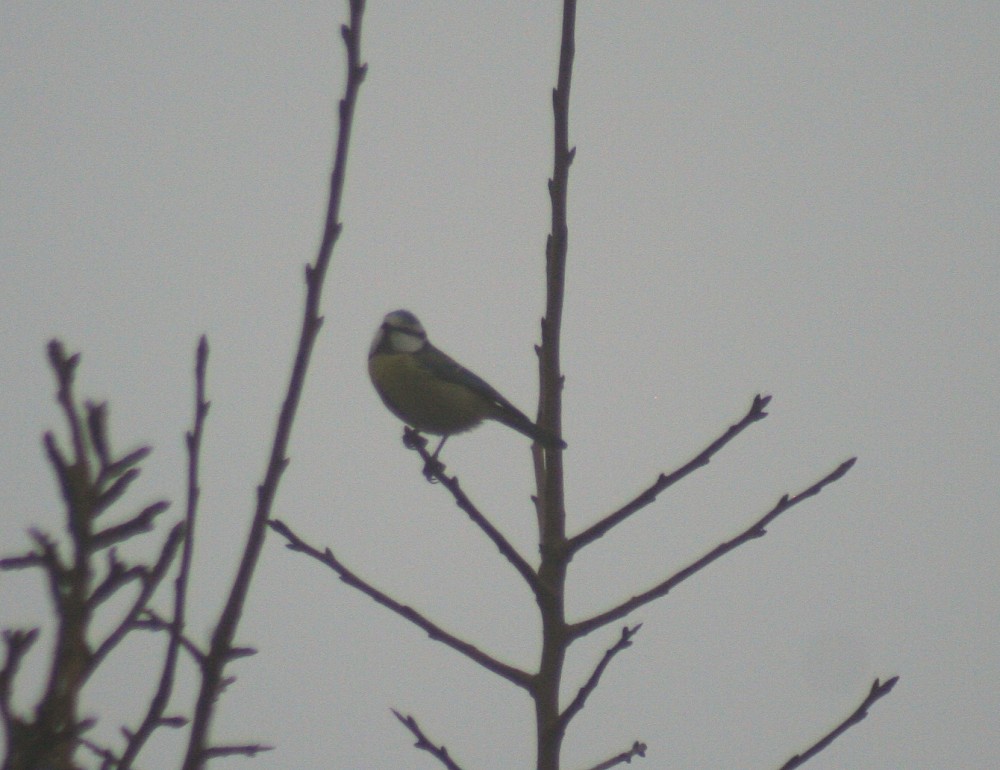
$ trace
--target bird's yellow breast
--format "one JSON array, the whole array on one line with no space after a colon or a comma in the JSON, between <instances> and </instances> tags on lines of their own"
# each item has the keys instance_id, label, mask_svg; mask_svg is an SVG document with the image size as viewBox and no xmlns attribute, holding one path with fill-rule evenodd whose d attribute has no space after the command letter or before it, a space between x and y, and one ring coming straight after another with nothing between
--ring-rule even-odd
<instances>
[{"instance_id":1,"label":"bird's yellow breast","mask_svg":"<svg viewBox=\"0 0 1000 770\"><path fill-rule=\"evenodd\" d=\"M494 408L492 402L468 387L441 379L419 363L418 354L404 353L380 353L369 358L368 367L373 384L387 407L407 424L420 431L441 435L448 435L469 430L491 415Z\"/></svg>"}]
</instances>

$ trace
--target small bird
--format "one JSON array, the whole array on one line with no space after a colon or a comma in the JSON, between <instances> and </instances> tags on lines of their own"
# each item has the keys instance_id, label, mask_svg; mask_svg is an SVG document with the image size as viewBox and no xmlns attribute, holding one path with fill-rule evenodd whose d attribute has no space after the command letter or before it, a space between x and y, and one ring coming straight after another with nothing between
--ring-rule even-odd
<instances>
[{"instance_id":1,"label":"small bird","mask_svg":"<svg viewBox=\"0 0 1000 770\"><path fill-rule=\"evenodd\" d=\"M368 370L374 386L383 401L392 412L415 430L443 436L434 454L434 459L449 436L472 429L486 419L496 420L533 439L544 447L565 449L567 445L560 437L534 423L485 381L436 348L428 341L425 330L415 315L407 310L397 310L386 314L372 342L368 359Z\"/></svg>"}]
</instances>

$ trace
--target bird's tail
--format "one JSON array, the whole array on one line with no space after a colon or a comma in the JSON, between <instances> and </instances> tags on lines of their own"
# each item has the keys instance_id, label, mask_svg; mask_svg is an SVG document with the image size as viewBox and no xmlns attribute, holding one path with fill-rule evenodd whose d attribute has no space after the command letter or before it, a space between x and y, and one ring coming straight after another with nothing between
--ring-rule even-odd
<instances>
[{"instance_id":1,"label":"bird's tail","mask_svg":"<svg viewBox=\"0 0 1000 770\"><path fill-rule=\"evenodd\" d=\"M518 410L504 409L497 415L496 419L506 425L534 440L544 447L554 449L567 449L567 444L555 433L535 424Z\"/></svg>"},{"instance_id":2,"label":"bird's tail","mask_svg":"<svg viewBox=\"0 0 1000 770\"><path fill-rule=\"evenodd\" d=\"M537 425L532 425L533 431L531 435L538 443L547 448L557 449L567 449L567 443L556 434Z\"/></svg>"}]
</instances>

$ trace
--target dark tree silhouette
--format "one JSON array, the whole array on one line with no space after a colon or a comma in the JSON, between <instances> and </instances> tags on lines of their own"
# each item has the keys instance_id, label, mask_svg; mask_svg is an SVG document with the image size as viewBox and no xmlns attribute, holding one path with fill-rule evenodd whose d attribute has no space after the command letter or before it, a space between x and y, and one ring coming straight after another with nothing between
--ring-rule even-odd
<instances>
[{"instance_id":1,"label":"dark tree silhouette","mask_svg":"<svg viewBox=\"0 0 1000 770\"><path fill-rule=\"evenodd\" d=\"M199 490L198 466L204 423L210 406L204 398L208 347L203 337L197 349L194 428L187 434L188 465L186 518L170 527L155 563L129 565L118 558L115 545L153 529L155 519L169 507L165 501L155 503L117 524L102 527L98 519L119 500L139 473L138 465L150 452L146 446L117 459L111 453L106 426L107 406L89 404L81 411L71 390L80 355L67 356L58 340L51 343L48 354L58 382L58 398L68 425L72 450L67 456L51 433L45 435L45 446L66 503L66 543L70 556L62 556L56 538L36 530L30 531L35 547L28 553L0 559L0 570L41 568L48 580L58 626L47 686L30 717L18 714L13 704L15 674L39 636L39 629L3 631L5 653L0 671L0 713L7 745L2 770L73 770L80 766L76 757L82 749L99 759L102 770L131 768L153 732L160 727L190 727L183 769L200 770L211 758L237 755L254 756L270 748L261 744L229 745L210 742L210 724L224 689L232 680L224 675L227 664L255 650L232 646L266 532L266 525L281 476L288 463L286 453L313 346L323 321L319 311L324 280L341 227L339 219L354 109L366 68L360 61L360 39L364 0L350 0L350 21L341 28L347 56L347 78L341 106L323 240L315 261L306 267L306 299L298 348L275 432L269 464L258 490L257 503L239 567L210 641L204 648L185 634L184 619ZM79 695L90 677L128 633L139 630L161 632L168 638L163 659L148 678L158 684L136 728L122 726L125 747L118 750L92 742L85 734L94 722L78 718ZM188 654L200 676L200 690L191 715L167 714L181 650ZM112 596L136 583L140 589L111 633L95 641L92 622L96 610ZM172 617L164 619L149 603L180 553L180 564L175 581Z\"/></svg>"},{"instance_id":2,"label":"dark tree silhouette","mask_svg":"<svg viewBox=\"0 0 1000 770\"><path fill-rule=\"evenodd\" d=\"M491 672L524 689L533 701L536 721L537 770L559 770L562 742L571 721L581 710L615 656L629 647L642 624L622 627L619 638L607 651L567 705L560 704L564 660L573 642L630 614L635 610L666 595L671 589L739 546L765 535L767 526L784 513L844 476L856 462L853 458L841 463L811 486L793 496L787 494L736 537L722 543L673 575L610 609L576 621L566 620L564 602L568 565L575 554L654 501L665 489L709 462L714 455L751 425L765 418L770 396L756 395L747 414L681 468L662 476L633 500L575 536L566 533L563 461L562 451L533 446L540 563L534 568L474 503L455 477L447 475L445 466L427 451L426 440L407 427L403 443L421 455L425 475L450 493L456 503L485 534L526 582L539 609L542 631L540 658L536 670L525 671L492 657L477 646L444 629L411 606L385 594L337 559L329 548L320 550L304 542L284 522L274 521L270 525L287 539L289 548L307 554L336 572L340 579L426 631L434 639L458 651ZM539 362L539 395L538 424L556 435L562 435L561 426L563 376L560 365L560 340L568 245L567 199L569 172L576 150L569 145L569 111L575 42L576 0L564 0L556 87L552 93L554 118L553 169L549 184L551 228L545 247L546 311L541 323L541 344L536 348ZM803 761L830 743L841 732L864 717L867 707L891 690L896 678L882 684L877 679L863 705L830 734L801 756ZM435 745L422 731L414 717L393 712L417 739L416 747L432 754L448 769L460 768L444 746ZM646 745L638 740L630 748L594 766L591 770L603 770L645 755Z\"/></svg>"},{"instance_id":3,"label":"dark tree silhouette","mask_svg":"<svg viewBox=\"0 0 1000 770\"><path fill-rule=\"evenodd\" d=\"M567 532L562 451L533 446L539 555L537 565L520 553L442 463L428 453L425 439L407 427L403 443L420 456L425 476L446 492L525 581L538 608L542 632L538 665L528 671L509 664L444 628L407 603L381 591L325 548L312 547L281 521L270 519L276 493L288 460L287 451L314 344L322 326L322 289L341 228L339 219L355 105L366 71L360 53L363 0L349 0L349 22L342 27L347 73L339 120L322 242L316 258L305 270L305 303L297 349L239 567L207 644L191 638L184 627L200 487L199 459L209 404L206 398L207 341L202 338L196 350L193 426L187 435L186 505L183 518L164 529L153 561L131 564L119 557L117 545L150 534L169 504L160 500L115 520L107 513L123 508L125 495L150 451L146 446L118 456L110 448L107 405L78 402L72 387L80 355L67 355L60 341L49 343L49 358L69 436L68 449L50 432L43 441L65 504L65 530L60 537L32 529L32 549L0 559L0 570L39 569L47 582L56 628L47 681L39 698L26 713L13 703L16 675L41 634L39 628L4 630L0 672L0 716L7 747L2 770L76 770L84 757L97 761L101 770L124 770L135 767L151 735L160 728L188 729L182 770L201 770L213 757L254 756L270 748L260 744L231 745L211 739L212 720L228 683L227 665L255 651L233 645L268 526L283 537L288 547L321 562L343 581L489 671L524 690L535 708L536 770L559 770L565 734L619 654L631 647L642 626L626 620L636 610L660 598L731 551L761 537L779 517L845 476L856 460L847 459L799 493L782 495L771 509L753 516L743 532L692 560L689 565L606 610L578 619L566 618L565 601L568 567L575 555L654 502L674 484L705 465L748 428L766 418L771 396L755 395L748 411L686 464L660 476L634 499L577 534ZM569 143L569 111L573 68L576 1L564 0L556 84L553 93L553 163L549 187L552 226L545 245L546 305L538 347L539 385L538 425L561 436L563 376L559 357L569 238L567 200L569 173L576 150ZM80 695L90 678L127 636L138 631L163 635L165 652L148 673L154 692L132 726L122 726L122 745L101 745L87 736L93 721L79 716ZM572 643L621 620L624 624L573 696L562 703L563 665ZM856 710L782 768L797 768L866 716L871 705L891 691L898 678L875 682ZM446 748L426 735L415 717L392 711L420 748L450 770L462 770ZM190 709L176 710L172 703L175 677L182 660L190 663L199 676L198 694ZM605 770L646 756L647 745L638 739L589 769ZM129 596L109 630L99 631L94 619L112 597ZM176 566L168 617L156 612L151 601Z\"/></svg>"}]
</instances>

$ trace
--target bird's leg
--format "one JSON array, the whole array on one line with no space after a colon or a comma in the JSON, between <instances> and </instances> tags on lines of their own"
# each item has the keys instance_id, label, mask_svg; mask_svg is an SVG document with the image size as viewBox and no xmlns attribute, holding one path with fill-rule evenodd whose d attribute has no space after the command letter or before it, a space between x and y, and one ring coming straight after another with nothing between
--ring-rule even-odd
<instances>
[{"instance_id":1,"label":"bird's leg","mask_svg":"<svg viewBox=\"0 0 1000 770\"><path fill-rule=\"evenodd\" d=\"M416 430L407 425L408 426L404 426L403 441L405 447L409 449L415 449L419 447L426 447L427 443L427 439L425 438Z\"/></svg>"},{"instance_id":2,"label":"bird's leg","mask_svg":"<svg viewBox=\"0 0 1000 770\"><path fill-rule=\"evenodd\" d=\"M430 483L438 483L434 476L434 474L443 472L444 466L437 458L448 437L444 435L438 445L430 457L426 462L422 472Z\"/></svg>"}]
</instances>

